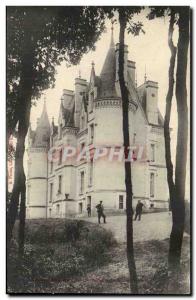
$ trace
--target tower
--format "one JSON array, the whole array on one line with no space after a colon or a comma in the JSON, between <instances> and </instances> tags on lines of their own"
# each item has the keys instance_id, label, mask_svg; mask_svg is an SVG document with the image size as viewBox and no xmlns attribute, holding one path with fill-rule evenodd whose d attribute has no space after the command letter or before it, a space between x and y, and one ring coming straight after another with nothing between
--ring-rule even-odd
<instances>
[{"instance_id":1,"label":"tower","mask_svg":"<svg viewBox=\"0 0 196 300\"><path fill-rule=\"evenodd\" d=\"M28 138L28 163L27 186L27 199L26 212L27 218L47 218L47 183L48 161L48 157L47 153L49 144L50 132L50 126L47 112L46 107L46 103L44 102L43 110L40 118L38 119L36 129L35 131L29 129Z\"/></svg>"}]
</instances>

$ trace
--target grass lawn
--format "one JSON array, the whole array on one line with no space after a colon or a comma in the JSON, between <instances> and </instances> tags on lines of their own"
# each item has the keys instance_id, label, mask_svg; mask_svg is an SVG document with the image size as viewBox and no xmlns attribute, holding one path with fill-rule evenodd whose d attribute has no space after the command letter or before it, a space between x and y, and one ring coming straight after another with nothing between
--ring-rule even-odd
<instances>
[{"instance_id":1,"label":"grass lawn","mask_svg":"<svg viewBox=\"0 0 196 300\"><path fill-rule=\"evenodd\" d=\"M126 251L126 245L115 243L110 233L95 224L91 224L80 220L79 233L77 231L75 221L67 221L66 226L65 221L59 220L51 220L47 221L37 220L30 220L27 226L27 234L26 259L24 265L25 272L22 268L22 275L18 278L16 259L12 252L10 265L13 267L7 270L12 276L8 277L8 292L13 293L22 292L33 293L80 293L105 294L109 293L120 294L129 294L129 278L127 266ZM140 294L167 294L167 258L169 241L166 239L159 241L155 240L139 242L135 242L135 253L139 290ZM178 294L188 294L190 284L189 276L190 272L189 257L190 250L189 237L185 237L183 245L181 271L178 278L179 286L175 292ZM76 236L72 236L74 227L76 232ZM66 232L62 230L64 227L69 228ZM16 279L20 281L16 284L13 284ZM12 250L16 252L15 244ZM55 241L54 234L58 237ZM14 271L16 277L13 277Z\"/></svg>"}]
</instances>

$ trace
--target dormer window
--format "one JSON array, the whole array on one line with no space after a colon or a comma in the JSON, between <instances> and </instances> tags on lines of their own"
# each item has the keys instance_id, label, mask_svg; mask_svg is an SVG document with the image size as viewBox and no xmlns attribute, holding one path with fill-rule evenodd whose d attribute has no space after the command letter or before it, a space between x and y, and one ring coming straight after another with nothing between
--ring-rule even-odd
<instances>
[{"instance_id":1,"label":"dormer window","mask_svg":"<svg viewBox=\"0 0 196 300\"><path fill-rule=\"evenodd\" d=\"M151 144L150 147L150 161L153 162L155 161L155 144Z\"/></svg>"},{"instance_id":2,"label":"dormer window","mask_svg":"<svg viewBox=\"0 0 196 300\"><path fill-rule=\"evenodd\" d=\"M154 177L155 179L154 173L150 173L150 197L154 197L154 190L155 186Z\"/></svg>"},{"instance_id":3,"label":"dormer window","mask_svg":"<svg viewBox=\"0 0 196 300\"><path fill-rule=\"evenodd\" d=\"M54 172L53 171L53 161L51 161L50 164L50 173Z\"/></svg>"},{"instance_id":4,"label":"dormer window","mask_svg":"<svg viewBox=\"0 0 196 300\"><path fill-rule=\"evenodd\" d=\"M62 137L62 122L59 126L59 139L63 138Z\"/></svg>"},{"instance_id":5,"label":"dormer window","mask_svg":"<svg viewBox=\"0 0 196 300\"><path fill-rule=\"evenodd\" d=\"M90 105L89 108L91 112L93 110L94 100L94 93L93 90L90 94Z\"/></svg>"},{"instance_id":6,"label":"dormer window","mask_svg":"<svg viewBox=\"0 0 196 300\"><path fill-rule=\"evenodd\" d=\"M85 116L83 114L81 117L81 130L84 129L85 125Z\"/></svg>"}]
</instances>

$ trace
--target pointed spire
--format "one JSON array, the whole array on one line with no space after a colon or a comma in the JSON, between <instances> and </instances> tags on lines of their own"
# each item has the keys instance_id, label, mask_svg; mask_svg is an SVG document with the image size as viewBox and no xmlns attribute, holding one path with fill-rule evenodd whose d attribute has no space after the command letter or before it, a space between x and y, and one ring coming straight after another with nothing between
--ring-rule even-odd
<instances>
[{"instance_id":1,"label":"pointed spire","mask_svg":"<svg viewBox=\"0 0 196 300\"><path fill-rule=\"evenodd\" d=\"M37 126L33 143L34 148L35 147L47 147L48 145L49 138L50 134L50 125L47 112L46 103L46 99L44 96L44 101L42 113L40 118L37 118Z\"/></svg>"},{"instance_id":2,"label":"pointed spire","mask_svg":"<svg viewBox=\"0 0 196 300\"><path fill-rule=\"evenodd\" d=\"M79 78L81 78L81 71L80 68L78 74Z\"/></svg>"},{"instance_id":3,"label":"pointed spire","mask_svg":"<svg viewBox=\"0 0 196 300\"><path fill-rule=\"evenodd\" d=\"M113 28L114 21L111 21L112 25L111 30L111 38L110 47L114 47L114 35L113 37L114 26Z\"/></svg>"},{"instance_id":4,"label":"pointed spire","mask_svg":"<svg viewBox=\"0 0 196 300\"><path fill-rule=\"evenodd\" d=\"M137 89L137 72L136 70L135 77L135 85Z\"/></svg>"},{"instance_id":5,"label":"pointed spire","mask_svg":"<svg viewBox=\"0 0 196 300\"><path fill-rule=\"evenodd\" d=\"M101 97L115 97L117 96L115 84L116 70L116 57L114 41L113 36L113 25L114 21L112 21L111 36L111 42L101 71L100 76L101 83L100 94Z\"/></svg>"},{"instance_id":6,"label":"pointed spire","mask_svg":"<svg viewBox=\"0 0 196 300\"><path fill-rule=\"evenodd\" d=\"M49 120L47 112L46 101L46 97L44 97L44 101L42 113L40 118L37 119L39 119L37 124L38 124L40 128L40 126L44 126L48 127L50 126L49 124Z\"/></svg>"},{"instance_id":7,"label":"pointed spire","mask_svg":"<svg viewBox=\"0 0 196 300\"><path fill-rule=\"evenodd\" d=\"M95 79L95 67L94 69L95 64L93 60L91 64L92 65L90 78L90 82L94 81Z\"/></svg>"}]
</instances>

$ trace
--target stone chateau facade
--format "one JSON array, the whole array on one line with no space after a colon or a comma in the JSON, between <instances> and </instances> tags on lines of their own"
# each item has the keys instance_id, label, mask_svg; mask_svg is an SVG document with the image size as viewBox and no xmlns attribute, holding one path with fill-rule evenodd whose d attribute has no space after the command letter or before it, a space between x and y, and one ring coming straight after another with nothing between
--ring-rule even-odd
<instances>
[{"instance_id":1,"label":"stone chateau facade","mask_svg":"<svg viewBox=\"0 0 196 300\"><path fill-rule=\"evenodd\" d=\"M27 204L26 210L27 218L64 218L65 216L86 214L86 208L89 203L93 212L97 203L102 199L107 215L107 210L122 211L126 209L125 185L124 180L124 162L119 158L123 148L122 119L122 109L121 96L118 77L118 66L119 44L115 45L112 36L111 41L100 76L96 75L93 62L89 82L82 78L75 78L75 91L64 89L60 104L58 124L54 125L54 119L50 125L45 104L35 131L29 128L28 143ZM168 193L165 161L163 123L163 119L158 108L158 82L146 80L141 86L137 87L135 79L136 63L128 59L128 47L125 45L125 78L129 93L129 104L130 140L133 150L131 154L132 166L133 201L135 205L140 198L147 208L168 208ZM67 154L68 159L64 159L64 149L69 146L72 152L75 148L77 153L89 146L91 153L100 147L105 147L110 155L97 159L90 157L89 161L84 158L76 159Z\"/></svg>"}]
</instances>

